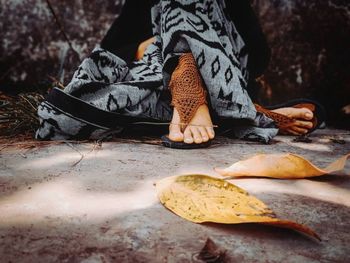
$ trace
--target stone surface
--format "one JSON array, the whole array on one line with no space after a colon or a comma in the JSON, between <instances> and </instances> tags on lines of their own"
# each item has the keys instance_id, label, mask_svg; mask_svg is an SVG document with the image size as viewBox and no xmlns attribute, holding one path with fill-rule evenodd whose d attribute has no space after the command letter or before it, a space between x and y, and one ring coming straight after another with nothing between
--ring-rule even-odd
<instances>
[{"instance_id":1,"label":"stone surface","mask_svg":"<svg viewBox=\"0 0 350 263\"><path fill-rule=\"evenodd\" d=\"M349 47L350 43L350 2L346 0L329 0L325 1L311 0L272 0L266 1L254 0L254 5L272 49L272 59L265 77L271 86L271 90L263 90L260 96L265 103L274 103L305 96L316 98L325 105L329 113L330 121L338 116L340 108L350 103L350 51Z\"/></svg>"},{"instance_id":2,"label":"stone surface","mask_svg":"<svg viewBox=\"0 0 350 263\"><path fill-rule=\"evenodd\" d=\"M290 98L310 96L318 99L328 108L330 120L334 120L342 107L350 103L350 48L350 2L346 0L329 0L325 1L311 0L253 0L253 6L260 19L273 51L271 64L266 74L266 78L272 88L261 89L260 99L264 104L280 102ZM3 34L0 44L0 89L13 90L17 87L25 90L41 88L46 89L52 84L48 76L52 76L66 84L69 80L80 59L87 55L100 41L110 25L119 12L122 0L96 0L87 2L82 0L66 1L51 1L65 31L78 55L72 51L59 30L44 0L18 0L14 1L0 0L0 24Z\"/></svg>"},{"instance_id":3,"label":"stone surface","mask_svg":"<svg viewBox=\"0 0 350 263\"><path fill-rule=\"evenodd\" d=\"M101 148L97 148L91 143L53 145L49 147L29 150L1 145L0 160L0 252L1 262L199 262L194 260L209 236L222 250L227 250L228 262L349 262L350 222L350 177L344 173L308 180L238 179L232 182L258 197L274 210L279 217L305 224L314 229L323 238L321 243L293 231L260 225L233 225L195 224L178 217L166 209L158 202L153 184L159 179L172 175L188 173L202 173L217 176L212 167L224 166L257 153L291 152L302 155L320 167L324 167L342 155L350 152L350 132L338 130L322 130L315 133L312 144L292 142L293 137L277 137L272 145L263 145L222 138L216 139L216 143L209 149L186 151L168 149L158 145L143 144L122 140L102 144ZM343 139L346 144L338 144L330 139ZM348 163L345 172L350 172Z\"/></svg>"},{"instance_id":4,"label":"stone surface","mask_svg":"<svg viewBox=\"0 0 350 263\"><path fill-rule=\"evenodd\" d=\"M59 21L70 41L74 51L69 46L54 18L45 0L18 0L14 1L0 0L0 16L1 30L4 34L0 43L0 85L2 89L12 89L17 86L27 90L40 87L46 87L51 84L48 76L52 76L66 84L70 79L80 60L90 53L93 48L98 44L119 12L122 1L116 0L98 0L90 1L76 0L50 1Z\"/></svg>"}]
</instances>

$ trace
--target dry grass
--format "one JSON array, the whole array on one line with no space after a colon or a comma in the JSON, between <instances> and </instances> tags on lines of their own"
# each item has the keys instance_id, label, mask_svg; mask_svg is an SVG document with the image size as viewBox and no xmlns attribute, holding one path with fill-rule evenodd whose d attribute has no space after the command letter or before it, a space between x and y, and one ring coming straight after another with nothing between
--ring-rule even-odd
<instances>
[{"instance_id":1,"label":"dry grass","mask_svg":"<svg viewBox=\"0 0 350 263\"><path fill-rule=\"evenodd\" d=\"M17 138L19 136L28 136L28 134L33 134L38 127L39 121L37 113L37 109L40 103L44 100L43 96L38 93L30 93L20 94L15 96L11 96L0 93L0 137L9 139L13 138Z\"/></svg>"},{"instance_id":2,"label":"dry grass","mask_svg":"<svg viewBox=\"0 0 350 263\"><path fill-rule=\"evenodd\" d=\"M19 150L20 150L25 153L29 151L34 151L43 147L51 145L55 145L63 143L64 142L54 141L39 141L34 139L33 137L33 133L29 132L27 132L27 133L19 135L13 136L1 136L0 139L0 154L3 150L14 147Z\"/></svg>"},{"instance_id":3,"label":"dry grass","mask_svg":"<svg viewBox=\"0 0 350 263\"><path fill-rule=\"evenodd\" d=\"M15 147L25 152L37 149L46 146L61 143L61 142L38 141L34 139L35 132L39 125L39 119L37 113L37 109L39 105L44 99L44 97L38 93L25 93L14 96L6 95L0 92L0 152L10 147Z\"/></svg>"}]
</instances>

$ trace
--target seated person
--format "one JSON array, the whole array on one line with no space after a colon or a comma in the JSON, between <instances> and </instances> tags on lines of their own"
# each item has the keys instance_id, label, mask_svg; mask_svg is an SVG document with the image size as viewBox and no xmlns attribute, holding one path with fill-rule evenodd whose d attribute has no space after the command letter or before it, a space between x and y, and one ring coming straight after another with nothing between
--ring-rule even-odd
<instances>
[{"instance_id":1,"label":"seated person","mask_svg":"<svg viewBox=\"0 0 350 263\"><path fill-rule=\"evenodd\" d=\"M266 143L278 133L296 135L307 134L319 127L324 115L322 107L316 102L307 99L291 101L280 107L272 107L268 109L253 103L251 91L257 78L262 75L269 62L270 52L259 24L247 0L226 1L222 0L193 1L171 0L147 1L127 0L121 14L116 20L101 43L101 47L94 50L90 56L84 60L74 75L72 80L64 90L54 89L39 107L39 114L41 125L36 135L38 139L95 139L119 132L128 125L157 124L169 123L169 134L161 138L165 146L180 148L206 147L215 136L214 128L218 126L229 127L234 135L240 138L258 140Z\"/></svg>"}]
</instances>

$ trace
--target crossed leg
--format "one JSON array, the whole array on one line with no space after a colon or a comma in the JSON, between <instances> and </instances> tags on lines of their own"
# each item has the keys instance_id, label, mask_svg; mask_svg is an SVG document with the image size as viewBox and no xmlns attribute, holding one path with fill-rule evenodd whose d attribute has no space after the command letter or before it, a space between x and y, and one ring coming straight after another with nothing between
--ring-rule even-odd
<instances>
[{"instance_id":1,"label":"crossed leg","mask_svg":"<svg viewBox=\"0 0 350 263\"><path fill-rule=\"evenodd\" d=\"M282 134L287 135L300 135L308 133L311 128L312 130L313 124L311 120L313 119L314 115L312 111L306 108L302 108L284 107L286 108L281 108L273 110L272 111L286 116L295 119L294 123L285 130L279 132Z\"/></svg>"},{"instance_id":2,"label":"crossed leg","mask_svg":"<svg viewBox=\"0 0 350 263\"><path fill-rule=\"evenodd\" d=\"M173 115L171 123L169 127L169 139L178 142L184 142L190 144L194 143L199 144L214 139L215 135L212 122L207 104L199 106L189 123L183 126L178 109L174 107ZM280 134L289 135L299 135L306 134L313 126L312 120L313 118L313 112L306 108L300 108L286 107L273 110L272 111L286 116L295 120L293 124L284 130L280 130ZM150 41L146 41L146 45L148 45ZM142 50L144 51L145 47L143 45ZM198 70L196 74L199 74Z\"/></svg>"}]
</instances>

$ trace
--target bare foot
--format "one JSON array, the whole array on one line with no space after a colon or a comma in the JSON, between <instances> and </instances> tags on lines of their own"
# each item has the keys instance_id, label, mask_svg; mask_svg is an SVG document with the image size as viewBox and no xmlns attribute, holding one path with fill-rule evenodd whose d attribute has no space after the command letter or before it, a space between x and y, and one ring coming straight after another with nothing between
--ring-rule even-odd
<instances>
[{"instance_id":1,"label":"bare foot","mask_svg":"<svg viewBox=\"0 0 350 263\"><path fill-rule=\"evenodd\" d=\"M175 107L172 120L172 124L169 127L169 139L179 142L184 142L190 144L194 143L198 144L209 141L209 140L214 138L215 134L214 130L212 126L213 126L207 105L204 104L199 107L194 116L187 127L184 128L182 125L179 125L180 122L181 124L180 117L178 112Z\"/></svg>"},{"instance_id":2,"label":"bare foot","mask_svg":"<svg viewBox=\"0 0 350 263\"><path fill-rule=\"evenodd\" d=\"M306 108L299 108L287 107L285 108L281 108L273 110L272 111L286 116L295 119L294 125L293 125L280 133L285 134L299 135L306 134L313 126L313 124L311 120L313 119L313 112L310 110Z\"/></svg>"}]
</instances>

